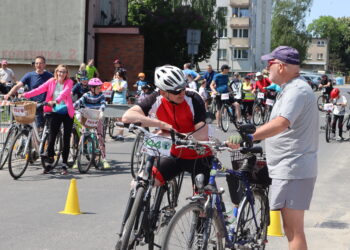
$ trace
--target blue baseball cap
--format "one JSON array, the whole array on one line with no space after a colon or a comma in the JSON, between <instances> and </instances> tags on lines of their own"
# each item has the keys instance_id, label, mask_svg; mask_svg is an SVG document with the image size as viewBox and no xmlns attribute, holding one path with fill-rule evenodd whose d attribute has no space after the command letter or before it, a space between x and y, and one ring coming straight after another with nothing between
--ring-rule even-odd
<instances>
[{"instance_id":1,"label":"blue baseball cap","mask_svg":"<svg viewBox=\"0 0 350 250\"><path fill-rule=\"evenodd\" d=\"M269 61L275 59L277 59L283 62L288 64L299 65L300 63L299 51L294 48L287 46L280 46L276 48L269 54L263 55L261 58L261 60L265 61Z\"/></svg>"}]
</instances>

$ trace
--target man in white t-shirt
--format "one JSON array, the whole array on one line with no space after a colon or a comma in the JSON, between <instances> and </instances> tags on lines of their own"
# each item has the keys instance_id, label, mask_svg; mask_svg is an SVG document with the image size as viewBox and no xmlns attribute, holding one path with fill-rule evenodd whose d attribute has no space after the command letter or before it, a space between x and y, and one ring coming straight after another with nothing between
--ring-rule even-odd
<instances>
[{"instance_id":1,"label":"man in white t-shirt","mask_svg":"<svg viewBox=\"0 0 350 250\"><path fill-rule=\"evenodd\" d=\"M11 83L12 84L16 83L16 79L14 73L11 69L6 66L8 66L8 62L6 60L2 60L1 62L0 75L0 92L4 94L7 94L11 88L12 87Z\"/></svg>"}]
</instances>

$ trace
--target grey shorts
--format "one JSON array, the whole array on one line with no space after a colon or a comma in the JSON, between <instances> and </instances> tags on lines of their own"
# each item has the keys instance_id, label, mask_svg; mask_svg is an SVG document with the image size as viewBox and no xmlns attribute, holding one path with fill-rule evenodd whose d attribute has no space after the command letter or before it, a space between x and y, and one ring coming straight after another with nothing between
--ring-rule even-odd
<instances>
[{"instance_id":1,"label":"grey shorts","mask_svg":"<svg viewBox=\"0 0 350 250\"><path fill-rule=\"evenodd\" d=\"M278 210L285 207L287 208L299 210L308 210L310 206L311 200L313 193L316 177L315 178L301 179L285 180L287 179L272 179L272 183L270 187L269 200L271 210Z\"/></svg>"}]
</instances>

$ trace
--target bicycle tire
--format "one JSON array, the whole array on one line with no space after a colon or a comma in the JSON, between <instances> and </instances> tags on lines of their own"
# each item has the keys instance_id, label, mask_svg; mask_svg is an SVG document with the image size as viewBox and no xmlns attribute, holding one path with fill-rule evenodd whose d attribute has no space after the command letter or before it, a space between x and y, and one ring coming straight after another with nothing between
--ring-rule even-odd
<instances>
[{"instance_id":1,"label":"bicycle tire","mask_svg":"<svg viewBox=\"0 0 350 250\"><path fill-rule=\"evenodd\" d=\"M203 222L209 218L203 218L198 215L205 214L202 203L197 202L193 202L195 203L190 203L181 208L174 216L171 221L168 227L164 236L161 249L166 250L189 249L200 249L202 250L207 249L206 244L203 245L202 234L203 231L208 231L202 225L206 225L211 227L211 239L208 239L207 243L214 246L210 249L224 250L223 239L223 234L221 230L220 222L214 210L212 220L207 220L210 222L208 223ZM180 240L180 237L184 237L184 244L176 243L176 241ZM188 232L187 234L184 232Z\"/></svg>"},{"instance_id":2,"label":"bicycle tire","mask_svg":"<svg viewBox=\"0 0 350 250\"><path fill-rule=\"evenodd\" d=\"M256 190L252 190L252 194L254 198L254 213L256 218L257 224L257 228L254 221L253 209L246 196L239 207L239 212L236 229L235 245L244 246L254 246L253 249L257 249L261 250L265 249L265 245L267 237L267 227L269 224L269 212L268 199L264 192L265 191Z\"/></svg>"},{"instance_id":3,"label":"bicycle tire","mask_svg":"<svg viewBox=\"0 0 350 250\"><path fill-rule=\"evenodd\" d=\"M44 158L41 158L41 162L44 169L45 170L47 170L54 169L57 165L59 161L61 154L63 145L63 141L61 132L59 132L56 137L55 141L54 150L55 153L54 158L54 162L50 164L46 162ZM46 134L41 144L42 144L40 151L40 155L41 155L46 152L47 152L47 148L49 143L49 134Z\"/></svg>"},{"instance_id":4,"label":"bicycle tire","mask_svg":"<svg viewBox=\"0 0 350 250\"><path fill-rule=\"evenodd\" d=\"M254 104L253 108L253 112L252 117L253 123L255 126L259 126L260 125L263 123L263 111L261 106L257 104Z\"/></svg>"},{"instance_id":5,"label":"bicycle tire","mask_svg":"<svg viewBox=\"0 0 350 250\"><path fill-rule=\"evenodd\" d=\"M223 132L227 132L229 128L230 119L229 108L228 106L224 104L221 108L220 111L219 118L219 122L218 120L221 129L222 129Z\"/></svg>"},{"instance_id":6,"label":"bicycle tire","mask_svg":"<svg viewBox=\"0 0 350 250\"><path fill-rule=\"evenodd\" d=\"M320 95L317 99L317 106L319 111L323 111L324 102L324 98L323 95Z\"/></svg>"},{"instance_id":7,"label":"bicycle tire","mask_svg":"<svg viewBox=\"0 0 350 250\"><path fill-rule=\"evenodd\" d=\"M133 178L135 179L139 173L143 168L145 160L145 156L141 150L143 145L143 133L139 133L135 139L132 151L130 163L130 167L131 167L130 171Z\"/></svg>"},{"instance_id":8,"label":"bicycle tire","mask_svg":"<svg viewBox=\"0 0 350 250\"><path fill-rule=\"evenodd\" d=\"M266 123L270 120L271 110L272 112L272 108L270 105L266 110L264 116L264 123Z\"/></svg>"},{"instance_id":9,"label":"bicycle tire","mask_svg":"<svg viewBox=\"0 0 350 250\"><path fill-rule=\"evenodd\" d=\"M329 117L327 116L329 115L326 115L326 119L325 134L325 138L327 143L329 143L331 139L331 122Z\"/></svg>"},{"instance_id":10,"label":"bicycle tire","mask_svg":"<svg viewBox=\"0 0 350 250\"><path fill-rule=\"evenodd\" d=\"M84 174L88 172L90 168L94 163L94 144L92 139L90 136L86 136L84 135L79 146L79 148L77 160L78 169L80 173Z\"/></svg>"},{"instance_id":11,"label":"bicycle tire","mask_svg":"<svg viewBox=\"0 0 350 250\"><path fill-rule=\"evenodd\" d=\"M94 161L93 163L96 169L98 169L101 163L102 154L101 149L99 145L98 139L97 135L94 135L93 139L94 145L94 155L93 159Z\"/></svg>"},{"instance_id":12,"label":"bicycle tire","mask_svg":"<svg viewBox=\"0 0 350 250\"><path fill-rule=\"evenodd\" d=\"M9 155L8 160L8 167L10 175L16 180L22 176L26 170L29 164L30 158L31 147L32 143L30 141L29 143L26 152L18 152L22 149L25 149L25 144L27 140L31 140L30 135L30 133L22 131L18 133L17 133L10 147ZM14 161L19 160L18 163Z\"/></svg>"},{"instance_id":13,"label":"bicycle tire","mask_svg":"<svg viewBox=\"0 0 350 250\"><path fill-rule=\"evenodd\" d=\"M155 200L151 207L151 214L150 218L151 228L150 234L148 236L148 249L153 250L155 246L159 248L161 247L162 239L167 227L175 213L175 208L177 205L177 200L179 193L179 188L175 178L166 182L166 186L157 187L156 191Z\"/></svg>"},{"instance_id":14,"label":"bicycle tire","mask_svg":"<svg viewBox=\"0 0 350 250\"><path fill-rule=\"evenodd\" d=\"M16 126L11 126L8 132L4 143L0 154L0 170L2 170L7 161L9 154L9 149L11 145L12 141L16 135L18 131L18 127Z\"/></svg>"},{"instance_id":15,"label":"bicycle tire","mask_svg":"<svg viewBox=\"0 0 350 250\"><path fill-rule=\"evenodd\" d=\"M137 188L137 189L131 210L128 218L127 219L126 223L121 236L116 245L115 249L118 250L123 250L130 249L129 239L132 231L141 211L143 199L146 189L142 186L141 186Z\"/></svg>"},{"instance_id":16,"label":"bicycle tire","mask_svg":"<svg viewBox=\"0 0 350 250\"><path fill-rule=\"evenodd\" d=\"M73 166L77 158L79 147L79 137L78 133L74 127L71 134L70 143L70 154L72 166Z\"/></svg>"},{"instance_id":17,"label":"bicycle tire","mask_svg":"<svg viewBox=\"0 0 350 250\"><path fill-rule=\"evenodd\" d=\"M114 130L115 127L114 122L114 118L110 118L109 120L108 129L109 136L112 138L114 137L114 132L115 128Z\"/></svg>"}]
</instances>

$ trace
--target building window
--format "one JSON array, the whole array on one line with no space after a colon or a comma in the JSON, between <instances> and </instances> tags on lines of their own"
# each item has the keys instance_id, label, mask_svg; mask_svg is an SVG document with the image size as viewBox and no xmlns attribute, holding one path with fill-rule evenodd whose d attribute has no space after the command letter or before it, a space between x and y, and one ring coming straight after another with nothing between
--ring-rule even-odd
<instances>
[{"instance_id":1,"label":"building window","mask_svg":"<svg viewBox=\"0 0 350 250\"><path fill-rule=\"evenodd\" d=\"M221 12L223 16L227 16L228 11L227 7L218 7L218 11L220 14Z\"/></svg>"},{"instance_id":2,"label":"building window","mask_svg":"<svg viewBox=\"0 0 350 250\"><path fill-rule=\"evenodd\" d=\"M317 60L323 60L323 53L317 53Z\"/></svg>"},{"instance_id":3,"label":"building window","mask_svg":"<svg viewBox=\"0 0 350 250\"><path fill-rule=\"evenodd\" d=\"M238 38L248 38L248 33L249 35L248 29L233 29L233 37Z\"/></svg>"},{"instance_id":4,"label":"building window","mask_svg":"<svg viewBox=\"0 0 350 250\"><path fill-rule=\"evenodd\" d=\"M310 54L307 54L307 60L312 60L312 54L308 53Z\"/></svg>"},{"instance_id":5,"label":"building window","mask_svg":"<svg viewBox=\"0 0 350 250\"><path fill-rule=\"evenodd\" d=\"M250 17L250 13L249 8L232 8L232 16L235 17Z\"/></svg>"},{"instance_id":6,"label":"building window","mask_svg":"<svg viewBox=\"0 0 350 250\"><path fill-rule=\"evenodd\" d=\"M233 52L233 59L248 59L248 49L234 49Z\"/></svg>"},{"instance_id":7,"label":"building window","mask_svg":"<svg viewBox=\"0 0 350 250\"><path fill-rule=\"evenodd\" d=\"M325 41L321 40L318 40L317 42L317 46L321 47L325 46Z\"/></svg>"},{"instance_id":8,"label":"building window","mask_svg":"<svg viewBox=\"0 0 350 250\"><path fill-rule=\"evenodd\" d=\"M219 29L218 31L218 35L220 38L227 37L227 29L226 28L224 29Z\"/></svg>"},{"instance_id":9,"label":"building window","mask_svg":"<svg viewBox=\"0 0 350 250\"><path fill-rule=\"evenodd\" d=\"M225 49L219 49L218 52L218 59L221 60L226 60L227 56L227 50Z\"/></svg>"}]
</instances>

